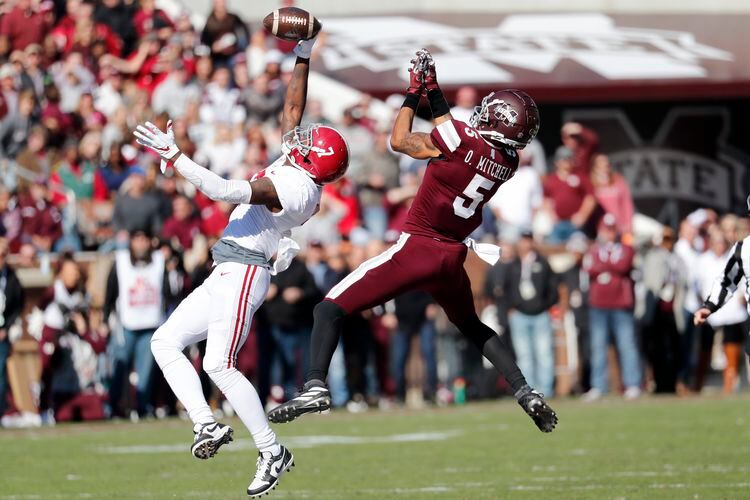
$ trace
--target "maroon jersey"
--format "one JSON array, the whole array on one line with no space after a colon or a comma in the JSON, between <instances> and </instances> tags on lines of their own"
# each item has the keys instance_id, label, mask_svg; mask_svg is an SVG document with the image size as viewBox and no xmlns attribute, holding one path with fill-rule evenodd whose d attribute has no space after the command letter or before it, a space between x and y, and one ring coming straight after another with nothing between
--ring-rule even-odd
<instances>
[{"instance_id":1,"label":"maroon jersey","mask_svg":"<svg viewBox=\"0 0 750 500\"><path fill-rule=\"evenodd\" d=\"M435 147L441 152L441 156L430 160L423 180L412 205L404 227L406 233L445 240L462 241L481 224L483 206L496 192L498 188L515 174L519 160L517 152L512 148L493 148L483 140L475 129L463 122L456 120L451 120L442 123L433 129L430 136Z\"/></svg>"}]
</instances>

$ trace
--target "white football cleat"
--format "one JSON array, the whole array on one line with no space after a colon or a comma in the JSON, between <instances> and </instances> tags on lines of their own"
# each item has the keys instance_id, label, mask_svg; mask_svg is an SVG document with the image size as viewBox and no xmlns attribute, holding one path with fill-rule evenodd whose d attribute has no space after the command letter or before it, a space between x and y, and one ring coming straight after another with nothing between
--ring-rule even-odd
<instances>
[{"instance_id":1,"label":"white football cleat","mask_svg":"<svg viewBox=\"0 0 750 500\"><path fill-rule=\"evenodd\" d=\"M268 493L276 487L282 474L290 470L294 465L294 458L292 453L283 446L280 446L280 453L274 457L271 452L259 453L257 461L257 468L255 476L247 489L247 494L252 498L258 497Z\"/></svg>"},{"instance_id":2,"label":"white football cleat","mask_svg":"<svg viewBox=\"0 0 750 500\"><path fill-rule=\"evenodd\" d=\"M222 445L226 444L233 441L233 430L230 426L215 422L210 424L196 424L194 427L194 442L191 448L191 452L195 458L206 460L214 456Z\"/></svg>"}]
</instances>

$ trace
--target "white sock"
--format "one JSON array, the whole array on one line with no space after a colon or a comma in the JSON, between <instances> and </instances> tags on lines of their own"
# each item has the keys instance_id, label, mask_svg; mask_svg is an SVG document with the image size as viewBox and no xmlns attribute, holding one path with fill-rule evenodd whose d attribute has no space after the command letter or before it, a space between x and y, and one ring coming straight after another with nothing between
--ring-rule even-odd
<instances>
[{"instance_id":1,"label":"white sock","mask_svg":"<svg viewBox=\"0 0 750 500\"><path fill-rule=\"evenodd\" d=\"M238 371L234 367L217 371L209 372L210 377L225 396L251 434L258 450L262 452L270 452L274 455L279 455L280 447L277 441L276 436L270 426L258 395L253 385Z\"/></svg>"},{"instance_id":2,"label":"white sock","mask_svg":"<svg viewBox=\"0 0 750 500\"><path fill-rule=\"evenodd\" d=\"M213 414L205 399L198 374L187 358L177 346L165 341L153 340L152 345L152 352L173 392L185 408L194 424L209 424L215 422Z\"/></svg>"}]
</instances>

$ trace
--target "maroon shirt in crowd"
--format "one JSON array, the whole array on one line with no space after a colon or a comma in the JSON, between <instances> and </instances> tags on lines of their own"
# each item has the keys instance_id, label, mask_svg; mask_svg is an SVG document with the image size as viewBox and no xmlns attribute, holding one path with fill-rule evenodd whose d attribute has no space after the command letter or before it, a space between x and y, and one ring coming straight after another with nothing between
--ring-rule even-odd
<instances>
[{"instance_id":1,"label":"maroon shirt in crowd","mask_svg":"<svg viewBox=\"0 0 750 500\"><path fill-rule=\"evenodd\" d=\"M19 203L21 217L22 221L21 234L20 238L22 243L27 244L32 243L32 236L49 237L53 243L59 239L62 235L62 215L57 207L43 200L39 201L35 201L31 196L26 196L21 199Z\"/></svg>"},{"instance_id":2,"label":"maroon shirt in crowd","mask_svg":"<svg viewBox=\"0 0 750 500\"><path fill-rule=\"evenodd\" d=\"M582 176L573 173L568 175L565 179L561 178L557 173L553 173L546 177L543 183L543 189L545 198L551 199L556 216L560 220L569 220L580 209L583 202L587 195L593 195L594 191L592 186L587 176Z\"/></svg>"},{"instance_id":3,"label":"maroon shirt in crowd","mask_svg":"<svg viewBox=\"0 0 750 500\"><path fill-rule=\"evenodd\" d=\"M0 35L7 37L11 50L24 50L29 44L42 44L47 27L43 14L34 11L30 9L23 9L17 6L3 16L0 22Z\"/></svg>"},{"instance_id":4,"label":"maroon shirt in crowd","mask_svg":"<svg viewBox=\"0 0 750 500\"><path fill-rule=\"evenodd\" d=\"M598 242L592 245L584 260L584 268L590 276L589 304L593 307L607 309L631 309L634 304L634 288L631 273L633 265L634 251L632 247L619 243L604 243Z\"/></svg>"},{"instance_id":5,"label":"maroon shirt in crowd","mask_svg":"<svg viewBox=\"0 0 750 500\"><path fill-rule=\"evenodd\" d=\"M179 220L172 216L165 221L162 230L162 236L166 239L170 240L175 237L184 249L192 249L193 239L200 234L201 226L201 220L198 218L192 218L184 220Z\"/></svg>"}]
</instances>

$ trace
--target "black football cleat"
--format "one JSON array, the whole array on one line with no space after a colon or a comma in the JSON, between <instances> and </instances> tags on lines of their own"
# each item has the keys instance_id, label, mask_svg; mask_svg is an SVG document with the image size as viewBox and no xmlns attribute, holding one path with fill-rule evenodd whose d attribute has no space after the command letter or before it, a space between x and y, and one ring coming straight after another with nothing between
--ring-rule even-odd
<instances>
[{"instance_id":1,"label":"black football cleat","mask_svg":"<svg viewBox=\"0 0 750 500\"><path fill-rule=\"evenodd\" d=\"M282 445L280 452L276 457L269 452L264 453L260 453L256 462L257 466L256 474L247 489L248 496L252 498L256 498L268 493L276 487L282 474L290 470L294 465L294 458L291 452Z\"/></svg>"},{"instance_id":2,"label":"black football cleat","mask_svg":"<svg viewBox=\"0 0 750 500\"><path fill-rule=\"evenodd\" d=\"M233 441L233 430L230 426L215 422L210 424L196 424L194 427L194 442L191 448L191 452L195 458L206 460L214 456L222 445L226 444Z\"/></svg>"},{"instance_id":3,"label":"black football cleat","mask_svg":"<svg viewBox=\"0 0 750 500\"><path fill-rule=\"evenodd\" d=\"M547 433L552 432L558 422L558 418L555 412L546 402L542 394L534 390L530 390L522 395L518 398L518 403L531 418L539 429L543 432Z\"/></svg>"},{"instance_id":4,"label":"black football cleat","mask_svg":"<svg viewBox=\"0 0 750 500\"><path fill-rule=\"evenodd\" d=\"M270 422L275 423L285 423L290 422L303 415L309 413L319 413L330 409L331 405L331 398L329 390L319 381L314 380L306 383L303 387L302 392L294 398L280 405L268 412L267 416Z\"/></svg>"}]
</instances>

